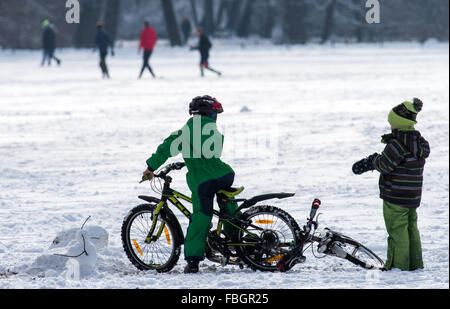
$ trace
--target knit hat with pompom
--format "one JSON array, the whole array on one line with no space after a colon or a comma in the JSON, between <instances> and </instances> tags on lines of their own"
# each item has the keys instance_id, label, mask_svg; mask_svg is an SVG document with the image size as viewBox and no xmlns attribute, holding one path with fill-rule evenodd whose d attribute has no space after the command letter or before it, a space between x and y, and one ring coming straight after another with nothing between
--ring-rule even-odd
<instances>
[{"instance_id":1,"label":"knit hat with pompom","mask_svg":"<svg viewBox=\"0 0 450 309\"><path fill-rule=\"evenodd\" d=\"M400 130L414 130L414 126L417 122L416 120L417 114L421 111L423 104L421 100L415 97L412 102L406 101L398 105L391 110L388 115L388 121L392 127L396 128Z\"/></svg>"}]
</instances>

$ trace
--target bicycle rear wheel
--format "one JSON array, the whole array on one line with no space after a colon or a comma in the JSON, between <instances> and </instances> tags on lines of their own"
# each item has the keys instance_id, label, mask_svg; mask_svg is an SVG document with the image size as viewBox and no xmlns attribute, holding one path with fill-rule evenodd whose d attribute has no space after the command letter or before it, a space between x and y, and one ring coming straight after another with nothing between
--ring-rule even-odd
<instances>
[{"instance_id":1,"label":"bicycle rear wheel","mask_svg":"<svg viewBox=\"0 0 450 309\"><path fill-rule=\"evenodd\" d=\"M333 235L332 238L333 239L329 246L329 250L335 255L339 257L344 258L356 265L360 266L367 269L379 269L383 268L384 264L383 260L379 257L371 250L355 240L349 237L339 233L330 230L329 232ZM347 255L343 255L344 252Z\"/></svg>"},{"instance_id":2,"label":"bicycle rear wheel","mask_svg":"<svg viewBox=\"0 0 450 309\"><path fill-rule=\"evenodd\" d=\"M148 233L152 224L154 210L156 206L151 204L142 204L132 209L125 218L122 225L122 231L121 235L124 250L128 258L134 266L141 270L156 270L159 272L166 272L171 270L176 264L179 258L181 244L179 235L177 233L175 218L166 215L166 218L158 217L154 234L160 231L160 237L149 242L145 242Z\"/></svg>"},{"instance_id":3,"label":"bicycle rear wheel","mask_svg":"<svg viewBox=\"0 0 450 309\"><path fill-rule=\"evenodd\" d=\"M247 222L247 224L241 227L247 231L240 230L238 234L238 243L241 243L236 248L242 260L251 268L255 270L268 271L277 271L277 264L288 252L301 243L300 235L302 233L296 221L285 211L276 207L267 205L253 207L243 213L239 219Z\"/></svg>"}]
</instances>

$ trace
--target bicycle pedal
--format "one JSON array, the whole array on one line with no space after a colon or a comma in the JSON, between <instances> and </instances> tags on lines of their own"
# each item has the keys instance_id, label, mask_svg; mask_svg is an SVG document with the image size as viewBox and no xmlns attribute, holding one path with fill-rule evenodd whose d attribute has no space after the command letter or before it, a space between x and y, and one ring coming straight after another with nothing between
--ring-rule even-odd
<instances>
[{"instance_id":1,"label":"bicycle pedal","mask_svg":"<svg viewBox=\"0 0 450 309\"><path fill-rule=\"evenodd\" d=\"M297 264L305 262L306 258L306 257L302 255L300 256L296 256L288 258L284 258L279 261L276 266L278 271L283 272L285 272L289 270L294 266Z\"/></svg>"},{"instance_id":2,"label":"bicycle pedal","mask_svg":"<svg viewBox=\"0 0 450 309\"><path fill-rule=\"evenodd\" d=\"M286 264L286 260L283 259L279 261L276 265L277 270L281 272L285 272L289 269L288 268Z\"/></svg>"},{"instance_id":3,"label":"bicycle pedal","mask_svg":"<svg viewBox=\"0 0 450 309\"><path fill-rule=\"evenodd\" d=\"M228 264L235 265L239 265L243 263L239 258L232 258L230 257L228 261Z\"/></svg>"}]
</instances>

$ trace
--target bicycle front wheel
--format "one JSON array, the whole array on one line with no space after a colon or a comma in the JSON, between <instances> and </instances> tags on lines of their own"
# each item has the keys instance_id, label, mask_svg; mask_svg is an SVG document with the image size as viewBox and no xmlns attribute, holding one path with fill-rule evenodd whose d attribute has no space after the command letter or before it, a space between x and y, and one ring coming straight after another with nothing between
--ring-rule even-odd
<instances>
[{"instance_id":1,"label":"bicycle front wheel","mask_svg":"<svg viewBox=\"0 0 450 309\"><path fill-rule=\"evenodd\" d=\"M132 209L125 218L122 225L122 241L124 250L128 258L134 266L141 270L155 270L159 272L166 272L171 270L176 264L179 258L181 244L180 237L177 233L175 218L170 216L163 219L160 215L157 220L154 236L150 242L145 242L152 223L154 210L156 206L151 204L142 204Z\"/></svg>"},{"instance_id":2,"label":"bicycle front wheel","mask_svg":"<svg viewBox=\"0 0 450 309\"><path fill-rule=\"evenodd\" d=\"M379 257L371 250L355 240L349 237L339 233L330 230L333 236L333 240L330 247L330 250L333 254L346 259L352 263L367 269L379 269L383 268L384 264L383 260Z\"/></svg>"}]
</instances>

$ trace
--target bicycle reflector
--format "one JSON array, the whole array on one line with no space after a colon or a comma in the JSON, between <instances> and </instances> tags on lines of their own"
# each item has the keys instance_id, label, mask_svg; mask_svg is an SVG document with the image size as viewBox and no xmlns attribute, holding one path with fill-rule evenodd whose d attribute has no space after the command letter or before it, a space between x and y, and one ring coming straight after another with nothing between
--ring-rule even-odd
<instances>
[{"instance_id":1,"label":"bicycle reflector","mask_svg":"<svg viewBox=\"0 0 450 309\"><path fill-rule=\"evenodd\" d=\"M267 261L266 259L266 262L270 263L281 260L282 259L284 255L282 254L278 254L280 255L277 255L268 259Z\"/></svg>"},{"instance_id":2,"label":"bicycle reflector","mask_svg":"<svg viewBox=\"0 0 450 309\"><path fill-rule=\"evenodd\" d=\"M170 235L168 230L166 226L164 226L164 230L166 238L168 244L170 245Z\"/></svg>"},{"instance_id":3,"label":"bicycle reflector","mask_svg":"<svg viewBox=\"0 0 450 309\"><path fill-rule=\"evenodd\" d=\"M133 238L132 240L134 244L135 247L141 256L143 256L143 253L140 247L135 239Z\"/></svg>"},{"instance_id":4,"label":"bicycle reflector","mask_svg":"<svg viewBox=\"0 0 450 309\"><path fill-rule=\"evenodd\" d=\"M271 224L275 222L272 220L267 220L263 219L261 220L256 220L255 223L262 224Z\"/></svg>"}]
</instances>

